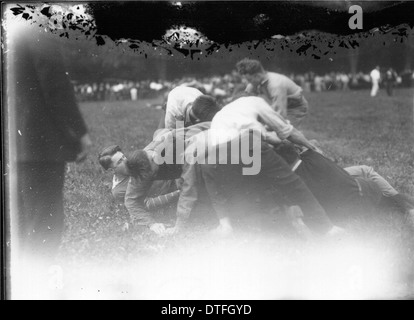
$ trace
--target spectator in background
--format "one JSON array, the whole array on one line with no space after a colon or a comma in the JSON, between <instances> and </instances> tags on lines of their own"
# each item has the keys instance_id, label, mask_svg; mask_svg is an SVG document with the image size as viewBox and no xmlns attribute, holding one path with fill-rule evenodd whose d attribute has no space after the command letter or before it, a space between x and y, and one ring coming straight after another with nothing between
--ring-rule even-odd
<instances>
[{"instance_id":1,"label":"spectator in background","mask_svg":"<svg viewBox=\"0 0 414 320\"><path fill-rule=\"evenodd\" d=\"M249 83L246 90L249 94L253 94L262 97L270 104L271 108L287 119L296 127L298 127L308 113L308 103L302 93L303 90L289 78L281 74L265 71L261 63L258 60L244 59L237 63L237 69L240 75L246 78Z\"/></svg>"},{"instance_id":2,"label":"spectator in background","mask_svg":"<svg viewBox=\"0 0 414 320\"><path fill-rule=\"evenodd\" d=\"M394 88L397 82L398 75L394 69L393 68L389 68L385 74L384 81L386 88L386 89L388 96L393 96L394 90Z\"/></svg>"},{"instance_id":3,"label":"spectator in background","mask_svg":"<svg viewBox=\"0 0 414 320\"><path fill-rule=\"evenodd\" d=\"M323 91L323 78L317 75L316 77L315 75L314 82L314 87L316 92L320 92Z\"/></svg>"},{"instance_id":4,"label":"spectator in background","mask_svg":"<svg viewBox=\"0 0 414 320\"><path fill-rule=\"evenodd\" d=\"M376 68L371 71L370 76L372 85L371 96L371 97L375 97L377 94L379 90L379 84L381 79L380 68L378 65Z\"/></svg>"},{"instance_id":5,"label":"spectator in background","mask_svg":"<svg viewBox=\"0 0 414 320\"><path fill-rule=\"evenodd\" d=\"M63 191L66 162L79 161L84 160L92 143L74 95L74 91L67 74L55 35L22 20L17 27L7 31L7 73L8 95L7 106L9 118L9 158L12 177L17 180L10 180L12 204L10 210L11 218L18 220L18 225L12 225L12 233L18 233L18 243L13 244L21 258L38 262L43 261L50 264L57 253L61 240L64 224Z\"/></svg>"},{"instance_id":6,"label":"spectator in background","mask_svg":"<svg viewBox=\"0 0 414 320\"><path fill-rule=\"evenodd\" d=\"M349 89L349 85L350 79L349 75L345 73L341 73L339 77L340 78L341 86L342 90L344 91L348 91Z\"/></svg>"},{"instance_id":7,"label":"spectator in background","mask_svg":"<svg viewBox=\"0 0 414 320\"><path fill-rule=\"evenodd\" d=\"M136 87L132 87L130 90L131 99L132 101L136 101L138 98L138 91Z\"/></svg>"}]
</instances>

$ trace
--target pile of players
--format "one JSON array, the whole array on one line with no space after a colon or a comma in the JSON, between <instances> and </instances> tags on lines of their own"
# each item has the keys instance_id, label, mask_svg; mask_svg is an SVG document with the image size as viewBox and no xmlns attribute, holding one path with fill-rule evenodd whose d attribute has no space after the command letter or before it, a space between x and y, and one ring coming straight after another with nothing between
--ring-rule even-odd
<instances>
[{"instance_id":1,"label":"pile of players","mask_svg":"<svg viewBox=\"0 0 414 320\"><path fill-rule=\"evenodd\" d=\"M268 195L275 201L274 205L286 213L297 232L308 237L315 235L336 236L345 233L344 223L351 214L374 211L386 203L392 204L414 224L414 201L412 197L398 193L385 179L368 166L342 168L323 155L322 151L299 130L301 123L308 113L308 105L301 88L286 76L266 71L258 60L244 59L237 63L237 72L249 82L244 92L224 106L219 106L215 99L194 88L186 86L178 86L169 92L164 115L151 143L142 150L137 150L126 156L118 145L106 147L99 155L99 162L104 169L113 171L112 195L123 202L128 210L131 222L135 228L147 228L159 235L180 233L187 227L190 215L201 195L200 189L206 190L210 202L217 216L218 224L217 232L227 235L233 232L232 218L235 213L234 206L244 201L251 202L252 194ZM171 228L157 221L152 211L176 203L177 209L175 223Z\"/></svg>"}]
</instances>

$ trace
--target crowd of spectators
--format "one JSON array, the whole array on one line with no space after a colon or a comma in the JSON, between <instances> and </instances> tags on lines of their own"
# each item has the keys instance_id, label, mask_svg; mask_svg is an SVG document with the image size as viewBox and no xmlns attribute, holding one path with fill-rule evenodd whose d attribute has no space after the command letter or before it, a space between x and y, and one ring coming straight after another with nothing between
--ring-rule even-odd
<instances>
[{"instance_id":1,"label":"crowd of spectators","mask_svg":"<svg viewBox=\"0 0 414 320\"><path fill-rule=\"evenodd\" d=\"M108 79L102 82L88 83L74 83L75 92L79 101L109 101L132 100L150 99L165 95L173 88L183 84L197 88L206 94L213 95L218 101L224 101L245 89L246 84L242 78L235 72L221 76L213 76L200 78L192 77L186 77L172 81L160 80L149 80L133 82L115 79ZM369 89L371 86L370 74L366 73L360 72L354 76L341 72L335 72L327 73L323 75L312 72L302 74L293 74L287 75L293 80L302 87L305 92L317 92L341 90L350 90ZM395 80L395 87L410 87L414 85L414 71L410 70L406 70L398 74Z\"/></svg>"}]
</instances>

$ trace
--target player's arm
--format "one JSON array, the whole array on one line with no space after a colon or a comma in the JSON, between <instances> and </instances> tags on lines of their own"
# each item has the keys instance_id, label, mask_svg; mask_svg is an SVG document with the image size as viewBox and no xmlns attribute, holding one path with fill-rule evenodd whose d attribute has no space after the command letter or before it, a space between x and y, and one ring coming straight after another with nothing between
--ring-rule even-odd
<instances>
[{"instance_id":1,"label":"player's arm","mask_svg":"<svg viewBox=\"0 0 414 320\"><path fill-rule=\"evenodd\" d=\"M170 107L169 109L168 106L166 111L165 118L165 128L168 129L175 129L176 127L176 116L174 112L173 112Z\"/></svg>"},{"instance_id":2,"label":"player's arm","mask_svg":"<svg viewBox=\"0 0 414 320\"><path fill-rule=\"evenodd\" d=\"M293 130L293 126L275 111L263 100L263 101L255 105L255 109L258 115L259 119L264 125L268 127L270 131L274 131L277 135L279 139L283 140L288 138Z\"/></svg>"},{"instance_id":3,"label":"player's arm","mask_svg":"<svg viewBox=\"0 0 414 320\"><path fill-rule=\"evenodd\" d=\"M322 151L320 150L308 140L307 139L302 132L298 130L295 128L294 127L290 135L287 139L288 140L295 144L300 145L298 146L303 146L307 148L315 151L319 153L322 153Z\"/></svg>"},{"instance_id":4,"label":"player's arm","mask_svg":"<svg viewBox=\"0 0 414 320\"><path fill-rule=\"evenodd\" d=\"M172 234L180 232L183 230L188 220L197 200L198 196L197 182L196 165L194 164L184 164L182 174L183 182L177 206L177 217L175 227L167 231L168 233Z\"/></svg>"},{"instance_id":5,"label":"player's arm","mask_svg":"<svg viewBox=\"0 0 414 320\"><path fill-rule=\"evenodd\" d=\"M289 122L283 119L279 114L274 111L265 103L260 103L262 104L258 104L257 109L259 116L262 121L266 125L277 134L277 138L281 140L286 139L298 145L320 152L320 150L307 140L303 133L298 130L292 126ZM272 138L272 134L268 133L266 135L266 140L269 140ZM276 137L274 137L276 142ZM271 141L268 143L272 143Z\"/></svg>"},{"instance_id":6,"label":"player's arm","mask_svg":"<svg viewBox=\"0 0 414 320\"><path fill-rule=\"evenodd\" d=\"M164 225L156 222L148 211L145 204L145 200L151 185L151 182L141 181L135 178L131 178L128 185L125 197L125 205L129 213L131 221L134 225L140 225L147 226L153 231L158 234L164 233L165 229Z\"/></svg>"},{"instance_id":7,"label":"player's arm","mask_svg":"<svg viewBox=\"0 0 414 320\"><path fill-rule=\"evenodd\" d=\"M167 205L172 203L179 198L180 192L179 190L173 192L162 195L155 197L150 198L146 198L144 202L145 202L146 209L149 211L152 211L163 207Z\"/></svg>"},{"instance_id":8,"label":"player's arm","mask_svg":"<svg viewBox=\"0 0 414 320\"><path fill-rule=\"evenodd\" d=\"M283 117L286 118L287 116L287 105L288 103L287 92L285 89L281 88L273 88L275 89L270 89L270 93L272 97L271 104L271 108L277 112Z\"/></svg>"}]
</instances>

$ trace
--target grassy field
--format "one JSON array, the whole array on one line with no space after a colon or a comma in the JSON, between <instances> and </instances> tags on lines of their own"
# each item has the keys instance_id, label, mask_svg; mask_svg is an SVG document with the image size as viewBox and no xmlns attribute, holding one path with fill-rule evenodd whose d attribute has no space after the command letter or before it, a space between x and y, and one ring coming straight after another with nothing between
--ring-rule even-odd
<instances>
[{"instance_id":1,"label":"grassy field","mask_svg":"<svg viewBox=\"0 0 414 320\"><path fill-rule=\"evenodd\" d=\"M59 261L64 269L63 287L58 290L61 298L170 299L257 299L294 298L405 298L414 294L414 231L404 224L404 220L395 212L356 221L350 227L346 239L331 241L322 240L310 243L298 239L289 228L283 227L283 219L277 216L260 218L261 223L251 223L254 219L248 219L236 231L233 237L226 239L215 238L210 232L217 222L212 213L204 208L199 209L191 223L192 231L183 235L159 238L149 233L139 234L125 228L128 218L126 210L114 203L110 196L111 176L100 168L97 159L98 152L107 145L118 144L126 151L144 147L150 140L162 113L146 106L149 101L135 102L103 102L85 103L80 105L95 144L90 156L83 164L68 164L65 186L65 202L66 226ZM313 93L306 94L311 106L311 114L302 128L308 138L317 139L328 155L343 166L359 164L371 165L400 191L414 195L414 127L412 90L397 90L394 97L388 97L382 92L378 98L371 99L367 91ZM161 217L166 220L172 217Z\"/></svg>"}]
</instances>

